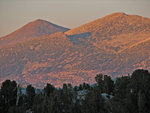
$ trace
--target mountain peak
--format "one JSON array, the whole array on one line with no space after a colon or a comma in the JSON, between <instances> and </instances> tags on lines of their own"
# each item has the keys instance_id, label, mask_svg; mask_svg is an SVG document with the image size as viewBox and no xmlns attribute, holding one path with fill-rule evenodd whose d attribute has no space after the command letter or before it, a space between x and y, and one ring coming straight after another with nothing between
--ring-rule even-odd
<instances>
[{"instance_id":1,"label":"mountain peak","mask_svg":"<svg viewBox=\"0 0 150 113\"><path fill-rule=\"evenodd\" d=\"M29 23L49 23L53 24L51 22L41 19L37 19L31 22Z\"/></svg>"},{"instance_id":2,"label":"mountain peak","mask_svg":"<svg viewBox=\"0 0 150 113\"><path fill-rule=\"evenodd\" d=\"M134 32L136 27L136 32L139 31L148 30L150 25L150 21L149 21L150 19L149 18L145 18L137 15L127 15L126 13L122 12L116 12L118 13L114 13L98 19L88 23L80 26L76 28L70 30L64 33L67 35L69 35L80 34L90 32L90 33L95 34L102 35L103 33L104 35L108 34L116 34L116 30L117 31L120 31L118 32L117 33L118 34L122 32L124 32L128 33L133 31ZM104 32L105 30L106 32ZM105 33L107 33L105 34L104 33Z\"/></svg>"},{"instance_id":3,"label":"mountain peak","mask_svg":"<svg viewBox=\"0 0 150 113\"><path fill-rule=\"evenodd\" d=\"M37 19L34 21L46 21L42 19L41 19Z\"/></svg>"},{"instance_id":4,"label":"mountain peak","mask_svg":"<svg viewBox=\"0 0 150 113\"><path fill-rule=\"evenodd\" d=\"M33 26L31 27L36 26L41 26L54 25L55 26L57 24L54 24L48 21L41 19L38 19L34 20L25 25L26 27L26 25L29 26Z\"/></svg>"},{"instance_id":5,"label":"mountain peak","mask_svg":"<svg viewBox=\"0 0 150 113\"><path fill-rule=\"evenodd\" d=\"M122 12L117 12L109 15L120 15L118 16L128 15L126 13Z\"/></svg>"},{"instance_id":6,"label":"mountain peak","mask_svg":"<svg viewBox=\"0 0 150 113\"><path fill-rule=\"evenodd\" d=\"M1 46L11 44L20 42L28 40L39 37L46 35L48 35L58 32L65 32L70 29L66 28L60 26L47 21L40 19L36 19L38 20L35 20L31 22L30 22L19 29L13 32L8 35L1 38L0 39L0 44Z\"/></svg>"}]
</instances>

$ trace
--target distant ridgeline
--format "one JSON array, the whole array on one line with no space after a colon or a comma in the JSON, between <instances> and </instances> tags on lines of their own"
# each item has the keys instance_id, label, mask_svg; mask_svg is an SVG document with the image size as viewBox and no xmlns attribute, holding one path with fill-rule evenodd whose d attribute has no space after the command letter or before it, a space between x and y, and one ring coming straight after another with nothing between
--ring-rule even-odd
<instances>
[{"instance_id":1,"label":"distant ridgeline","mask_svg":"<svg viewBox=\"0 0 150 113\"><path fill-rule=\"evenodd\" d=\"M92 86L86 83L81 84L77 86L72 87L72 84L63 84L63 88L57 88L52 85L48 83L40 92L36 93L35 88L31 85L26 86L26 93L21 93L22 87L14 81L7 80L3 82L0 91L0 113L150 113L150 74L147 70L139 69L133 72L131 76L126 76L118 77L114 82L110 76L105 75L101 74L97 74L95 78L96 83Z\"/></svg>"}]
</instances>

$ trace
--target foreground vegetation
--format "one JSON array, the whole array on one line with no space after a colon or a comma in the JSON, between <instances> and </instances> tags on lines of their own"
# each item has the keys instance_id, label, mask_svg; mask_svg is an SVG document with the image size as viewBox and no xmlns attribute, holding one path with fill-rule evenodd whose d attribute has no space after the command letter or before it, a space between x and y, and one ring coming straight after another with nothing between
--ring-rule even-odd
<instances>
[{"instance_id":1,"label":"foreground vegetation","mask_svg":"<svg viewBox=\"0 0 150 113\"><path fill-rule=\"evenodd\" d=\"M150 73L146 70L140 69L134 71L131 76L126 76L120 77L113 81L110 76L105 75L101 74L96 75L95 79L97 84L91 85L84 83L74 87L70 84L64 84L62 88L55 88L53 85L49 84L42 90L38 93L35 92L35 88L30 85L28 85L26 89L26 93L21 93L21 87L14 81L7 80L3 82L0 91L0 113L150 113Z\"/></svg>"}]
</instances>

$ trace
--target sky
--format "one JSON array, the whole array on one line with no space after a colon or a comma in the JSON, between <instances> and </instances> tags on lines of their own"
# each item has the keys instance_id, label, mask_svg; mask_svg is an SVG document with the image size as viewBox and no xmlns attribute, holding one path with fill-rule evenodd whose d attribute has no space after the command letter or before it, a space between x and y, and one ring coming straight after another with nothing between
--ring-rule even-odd
<instances>
[{"instance_id":1,"label":"sky","mask_svg":"<svg viewBox=\"0 0 150 113\"><path fill-rule=\"evenodd\" d=\"M4 36L16 30L29 22L33 21L37 19L42 19L64 27L70 28L74 28L86 23L105 16L116 12L123 12L127 14L139 15L142 16L150 18L150 0L0 0L0 37Z\"/></svg>"}]
</instances>

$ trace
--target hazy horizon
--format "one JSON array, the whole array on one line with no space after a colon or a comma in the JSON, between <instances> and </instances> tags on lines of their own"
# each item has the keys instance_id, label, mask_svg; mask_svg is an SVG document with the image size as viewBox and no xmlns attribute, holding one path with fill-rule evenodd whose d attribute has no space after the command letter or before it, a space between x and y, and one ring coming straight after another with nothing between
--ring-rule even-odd
<instances>
[{"instance_id":1,"label":"hazy horizon","mask_svg":"<svg viewBox=\"0 0 150 113\"><path fill-rule=\"evenodd\" d=\"M116 12L123 12L128 14L139 15L141 16L150 18L150 12L149 14L150 6L149 8L150 2L149 0L129 0L125 1L121 0L91 0L93 1L87 0L58 0L7 0L0 0L0 16L1 14L0 23L0 37L4 36L16 30L29 22L33 21L37 19L43 19L58 25L69 28L73 28L102 17Z\"/></svg>"}]
</instances>

